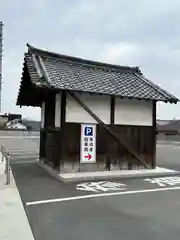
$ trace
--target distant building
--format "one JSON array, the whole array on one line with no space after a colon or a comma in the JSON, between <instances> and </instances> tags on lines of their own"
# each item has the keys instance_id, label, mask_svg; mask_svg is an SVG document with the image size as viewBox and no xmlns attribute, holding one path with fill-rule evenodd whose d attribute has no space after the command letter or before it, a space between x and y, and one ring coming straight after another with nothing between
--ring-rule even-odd
<instances>
[{"instance_id":1,"label":"distant building","mask_svg":"<svg viewBox=\"0 0 180 240\"><path fill-rule=\"evenodd\" d=\"M14 119L5 123L5 129L22 130L27 130L27 126L22 123L19 119Z\"/></svg>"},{"instance_id":2,"label":"distant building","mask_svg":"<svg viewBox=\"0 0 180 240\"><path fill-rule=\"evenodd\" d=\"M157 124L157 140L169 140L180 141L180 120L170 120L165 123L163 124L160 123L160 125L158 120Z\"/></svg>"},{"instance_id":3,"label":"distant building","mask_svg":"<svg viewBox=\"0 0 180 240\"><path fill-rule=\"evenodd\" d=\"M0 128L1 130L4 129L6 122L8 122L8 116L5 116L0 114Z\"/></svg>"},{"instance_id":4,"label":"distant building","mask_svg":"<svg viewBox=\"0 0 180 240\"><path fill-rule=\"evenodd\" d=\"M158 127L159 126L163 126L169 123L171 120L159 120L159 119L156 121Z\"/></svg>"},{"instance_id":5,"label":"distant building","mask_svg":"<svg viewBox=\"0 0 180 240\"><path fill-rule=\"evenodd\" d=\"M40 131L40 121L31 120L25 119L24 120L23 118L22 123L27 126L27 130L36 131Z\"/></svg>"},{"instance_id":6,"label":"distant building","mask_svg":"<svg viewBox=\"0 0 180 240\"><path fill-rule=\"evenodd\" d=\"M22 116L19 114L4 113L1 112L0 115L0 128L1 130L6 129L6 124L11 121L17 119L19 121L21 121Z\"/></svg>"},{"instance_id":7,"label":"distant building","mask_svg":"<svg viewBox=\"0 0 180 240\"><path fill-rule=\"evenodd\" d=\"M18 114L13 114L9 113L8 116L8 121L15 120L13 119L17 119L21 120L22 119L22 115Z\"/></svg>"}]
</instances>

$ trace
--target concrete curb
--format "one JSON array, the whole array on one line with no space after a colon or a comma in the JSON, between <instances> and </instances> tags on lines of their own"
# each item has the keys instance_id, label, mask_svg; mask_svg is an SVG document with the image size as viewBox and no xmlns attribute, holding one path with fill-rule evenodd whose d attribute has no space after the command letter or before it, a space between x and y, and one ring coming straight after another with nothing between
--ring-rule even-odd
<instances>
[{"instance_id":1,"label":"concrete curb","mask_svg":"<svg viewBox=\"0 0 180 240\"><path fill-rule=\"evenodd\" d=\"M127 179L139 179L147 177L164 177L169 176L180 175L180 172L176 172L172 173L172 172L170 173L163 173L149 174L135 175L135 174L124 176L105 176L89 177L84 177L74 178L70 178L66 179L60 176L59 175L59 179L65 183L72 182L86 181L91 180L89 181L98 180L105 180L109 179L107 180L120 179L124 180Z\"/></svg>"},{"instance_id":2,"label":"concrete curb","mask_svg":"<svg viewBox=\"0 0 180 240\"><path fill-rule=\"evenodd\" d=\"M23 222L24 222L23 226L24 227L25 227L26 231L28 231L21 236L25 235L23 236L28 240L35 240L34 237L32 230L30 226L30 224L27 216L26 211L23 205L21 197L17 186L16 183L11 167L10 169L10 176L11 184L15 186L14 187L16 191L19 198L20 203L23 213L23 219L24 217ZM27 225L25 226L24 225L24 224Z\"/></svg>"},{"instance_id":3,"label":"concrete curb","mask_svg":"<svg viewBox=\"0 0 180 240\"><path fill-rule=\"evenodd\" d=\"M180 142L176 141L157 141L157 146L165 146L163 145L172 146L180 146Z\"/></svg>"},{"instance_id":4,"label":"concrete curb","mask_svg":"<svg viewBox=\"0 0 180 240\"><path fill-rule=\"evenodd\" d=\"M6 186L5 182L0 188L1 201L0 202L0 224L1 228L0 235L0 239L7 239L11 240L20 239L34 240L34 238L24 207L17 187L13 174L12 169L10 169L10 184ZM5 179L5 175L4 172L0 172L2 176L2 173ZM16 222L15 219L19 219Z\"/></svg>"},{"instance_id":5,"label":"concrete curb","mask_svg":"<svg viewBox=\"0 0 180 240\"><path fill-rule=\"evenodd\" d=\"M46 164L40 161L39 162L38 160L37 165L42 168L53 177L57 179L57 180L61 180L59 177L58 173L59 175L59 173Z\"/></svg>"},{"instance_id":6,"label":"concrete curb","mask_svg":"<svg viewBox=\"0 0 180 240\"><path fill-rule=\"evenodd\" d=\"M180 175L180 172L177 171L165 172L148 173L123 175L118 174L114 175L98 176L79 176L66 178L62 176L57 172L54 170L49 166L41 162L38 162L38 166L42 168L46 171L52 176L54 177L58 180L65 183L71 182L75 182L91 180L105 180L110 179L108 180L117 179L140 179L146 177L162 177L169 176Z\"/></svg>"}]
</instances>

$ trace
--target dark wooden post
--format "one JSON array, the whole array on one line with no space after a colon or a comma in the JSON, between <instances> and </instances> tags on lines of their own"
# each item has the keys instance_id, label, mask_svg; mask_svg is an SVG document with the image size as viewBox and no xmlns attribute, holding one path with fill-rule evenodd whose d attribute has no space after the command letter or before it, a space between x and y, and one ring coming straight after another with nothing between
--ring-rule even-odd
<instances>
[{"instance_id":1,"label":"dark wooden post","mask_svg":"<svg viewBox=\"0 0 180 240\"><path fill-rule=\"evenodd\" d=\"M53 142L54 136L53 138L54 132L54 126L55 108L55 94L52 92L47 91L46 94L45 114L45 120L44 124L45 128L45 160L50 164L54 166L54 160L55 162L54 153L54 149Z\"/></svg>"},{"instance_id":2,"label":"dark wooden post","mask_svg":"<svg viewBox=\"0 0 180 240\"><path fill-rule=\"evenodd\" d=\"M116 97L112 96L110 98L110 126L113 130L114 122L114 118L115 116L114 117L115 110L114 112L115 108L115 98ZM110 146L112 145L109 145L107 157L106 155L106 168L109 172L111 169L111 164L112 154L112 150Z\"/></svg>"},{"instance_id":3,"label":"dark wooden post","mask_svg":"<svg viewBox=\"0 0 180 240\"><path fill-rule=\"evenodd\" d=\"M40 132L40 139L39 154L39 160L42 161L45 159L45 136L46 138L45 131L45 102L41 107L41 117Z\"/></svg>"},{"instance_id":4,"label":"dark wooden post","mask_svg":"<svg viewBox=\"0 0 180 240\"><path fill-rule=\"evenodd\" d=\"M152 132L152 168L156 168L156 101L153 101L152 117L152 129L153 127Z\"/></svg>"},{"instance_id":5,"label":"dark wooden post","mask_svg":"<svg viewBox=\"0 0 180 240\"><path fill-rule=\"evenodd\" d=\"M58 169L59 171L60 167L61 150L61 105L56 102L57 100L58 102L57 94L55 97L55 120L54 118L55 123L55 127L53 137L53 149L54 149L53 153L54 161L54 168ZM61 102L62 95L59 95L60 99L60 104ZM61 93L56 93L59 94ZM57 121L56 119L57 116Z\"/></svg>"},{"instance_id":6,"label":"dark wooden post","mask_svg":"<svg viewBox=\"0 0 180 240\"><path fill-rule=\"evenodd\" d=\"M111 96L110 101L110 123L112 127L114 125L115 111L115 97L113 96Z\"/></svg>"},{"instance_id":7,"label":"dark wooden post","mask_svg":"<svg viewBox=\"0 0 180 240\"><path fill-rule=\"evenodd\" d=\"M62 91L61 98L61 112L60 110L61 114L60 112L61 116L60 120L61 122L61 131L60 135L59 150L59 159L60 163L59 163L61 167L62 162L63 164L63 159L64 153L63 155L64 150L63 149L64 147L63 140L65 132L65 127L66 111L66 97L67 95L65 91Z\"/></svg>"},{"instance_id":8,"label":"dark wooden post","mask_svg":"<svg viewBox=\"0 0 180 240\"><path fill-rule=\"evenodd\" d=\"M39 160L42 161L43 161L44 158L45 160L45 131L42 127L40 130L40 143L39 156Z\"/></svg>"}]
</instances>

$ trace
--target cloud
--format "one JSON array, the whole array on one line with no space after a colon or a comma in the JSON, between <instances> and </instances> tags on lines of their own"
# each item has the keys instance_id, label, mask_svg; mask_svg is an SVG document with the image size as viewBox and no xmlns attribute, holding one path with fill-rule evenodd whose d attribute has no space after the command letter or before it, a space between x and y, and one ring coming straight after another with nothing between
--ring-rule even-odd
<instances>
[{"instance_id":1,"label":"cloud","mask_svg":"<svg viewBox=\"0 0 180 240\"><path fill-rule=\"evenodd\" d=\"M26 41L38 47L71 55L117 64L135 66L139 66L147 77L176 95L180 97L180 85L179 81L180 77L179 69L180 55L180 32L178 28L178 23L180 20L180 2L177 0L172 1L168 0L153 0L149 1L139 0L134 1L130 0L121 0L117 1L105 0L93 0L89 1L79 0L54 0L53 2L49 0L35 0L27 1L19 0L15 1L7 0L1 4L0 15L5 24L4 29L4 51L3 78L4 82L3 89L3 111L21 111L26 117L39 118L40 114L38 109L24 108L20 110L15 104L21 76L24 50L26 52ZM167 118L180 117L180 107L177 105L160 104L158 107L158 116L162 118Z\"/></svg>"}]
</instances>

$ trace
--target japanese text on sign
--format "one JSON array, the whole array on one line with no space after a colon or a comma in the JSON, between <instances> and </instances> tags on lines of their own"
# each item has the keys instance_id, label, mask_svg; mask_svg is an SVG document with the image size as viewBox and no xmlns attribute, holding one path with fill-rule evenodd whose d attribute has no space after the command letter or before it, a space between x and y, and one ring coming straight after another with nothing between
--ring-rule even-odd
<instances>
[{"instance_id":1,"label":"japanese text on sign","mask_svg":"<svg viewBox=\"0 0 180 240\"><path fill-rule=\"evenodd\" d=\"M82 124L81 127L81 162L86 163L96 162L96 125L90 125Z\"/></svg>"}]
</instances>

